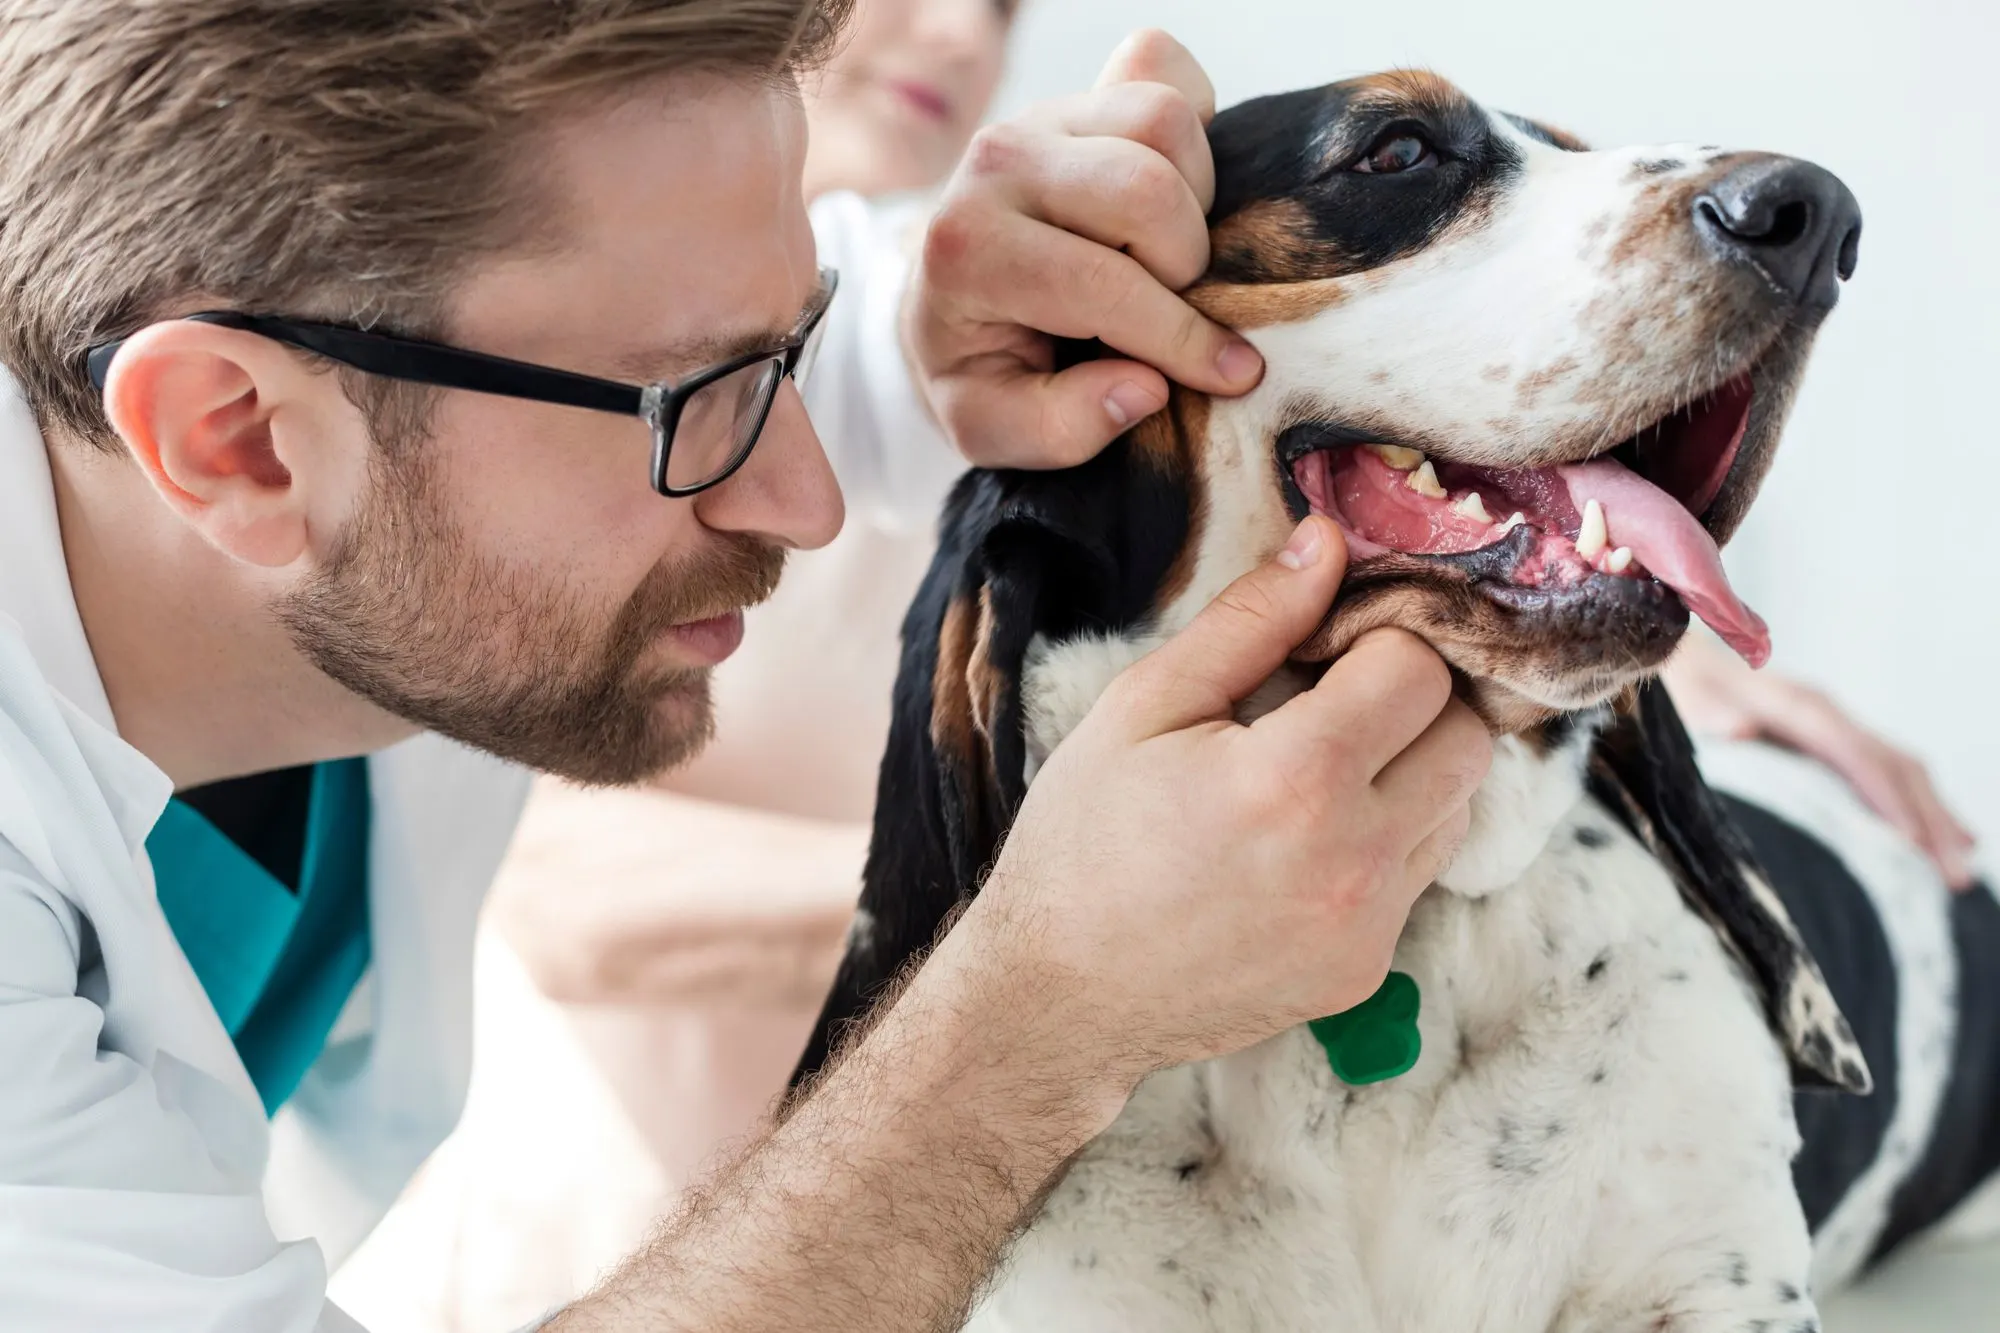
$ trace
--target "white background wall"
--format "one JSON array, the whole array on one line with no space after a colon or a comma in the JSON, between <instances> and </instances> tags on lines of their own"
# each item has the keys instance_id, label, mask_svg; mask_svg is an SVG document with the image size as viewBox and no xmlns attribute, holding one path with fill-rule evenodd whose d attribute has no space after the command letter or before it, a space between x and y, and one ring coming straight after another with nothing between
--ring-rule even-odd
<instances>
[{"instance_id":1,"label":"white background wall","mask_svg":"<svg viewBox=\"0 0 2000 1333\"><path fill-rule=\"evenodd\" d=\"M1001 110L1089 85L1105 55L1134 26L1163 26L1189 45L1210 71L1222 104L1401 64L1430 66L1490 105L1537 116L1603 144L1690 141L1783 151L1813 159L1844 176L1867 217L1859 273L1825 331L1765 499L1729 553L1739 587L1773 625L1779 667L1827 685L1863 716L1924 754L1993 851L2000 852L2000 591L1991 568L1992 529L2000 528L2000 460L1988 407L2000 385L2000 8L1990 0L1473 0L1029 0Z\"/></svg>"}]
</instances>

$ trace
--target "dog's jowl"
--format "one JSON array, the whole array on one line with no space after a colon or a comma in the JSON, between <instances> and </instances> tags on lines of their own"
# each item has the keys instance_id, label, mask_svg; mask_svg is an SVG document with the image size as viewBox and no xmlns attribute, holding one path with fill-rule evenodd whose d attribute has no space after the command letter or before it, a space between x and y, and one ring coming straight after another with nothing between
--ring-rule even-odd
<instances>
[{"instance_id":1,"label":"dog's jowl","mask_svg":"<svg viewBox=\"0 0 2000 1333\"><path fill-rule=\"evenodd\" d=\"M1708 788L1655 674L1695 619L1754 663L1770 651L1765 625L1731 587L1718 553L1758 495L1817 328L1855 268L1862 221L1849 190L1818 165L1696 144L1594 152L1548 126L1486 110L1433 75L1393 73L1245 103L1216 118L1212 268L1190 299L1258 344L1269 372L1248 398L1214 401L1186 392L1091 463L1064 473L974 473L952 497L937 558L910 614L860 918L802 1077L972 893L1039 765L1116 674L1275 550L1308 509L1342 526L1353 562L1334 615L1253 704L1271 707L1372 626L1403 625L1435 645L1498 740L1463 853L1414 911L1394 961L1422 987L1422 1057L1408 1074L1368 1087L1343 1086L1303 1027L1230 1057L1156 1074L1057 1184L974 1316L975 1329L1561 1333L1797 1333L1817 1327L1814 1299L1897 1239L1990 1208L1978 1189L2000 1159L2000 997L1972 973L2000 974L2000 911L1985 891L1954 907L1918 857L1807 764L1745 753L1747 807Z\"/></svg>"}]
</instances>

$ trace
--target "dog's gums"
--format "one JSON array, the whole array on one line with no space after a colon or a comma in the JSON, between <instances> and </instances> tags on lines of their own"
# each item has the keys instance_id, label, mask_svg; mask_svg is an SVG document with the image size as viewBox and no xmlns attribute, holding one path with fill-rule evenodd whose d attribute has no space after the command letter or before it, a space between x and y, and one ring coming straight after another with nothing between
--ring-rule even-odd
<instances>
[{"instance_id":1,"label":"dog's gums","mask_svg":"<svg viewBox=\"0 0 2000 1333\"><path fill-rule=\"evenodd\" d=\"M1481 577L1515 587L1577 587L1594 578L1653 579L1666 586L1746 660L1762 666L1770 652L1769 630L1729 585L1715 541L1700 521L1733 466L1748 424L1753 393L1747 374L1702 397L1616 449L1581 462L1520 469L1483 468L1380 442L1341 442L1313 449L1289 460L1290 478L1307 507L1339 523L1357 561L1392 552L1446 557L1491 551L1497 558ZM1529 540L1511 535L1525 526Z\"/></svg>"}]
</instances>

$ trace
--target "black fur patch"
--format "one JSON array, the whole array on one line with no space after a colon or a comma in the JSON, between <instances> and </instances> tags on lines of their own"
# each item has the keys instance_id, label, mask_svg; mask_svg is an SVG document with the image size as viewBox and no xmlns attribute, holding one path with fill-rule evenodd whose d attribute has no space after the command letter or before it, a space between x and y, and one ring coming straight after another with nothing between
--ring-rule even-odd
<instances>
[{"instance_id":1,"label":"black fur patch","mask_svg":"<svg viewBox=\"0 0 2000 1333\"><path fill-rule=\"evenodd\" d=\"M1907 1239L1938 1222L2000 1171L2000 964L2000 904L1984 884L1951 899L1951 926L1959 976L1958 1029L1951 1062L1952 1073L1926 1149L1896 1194L1874 1256L1878 1259Z\"/></svg>"},{"instance_id":2,"label":"black fur patch","mask_svg":"<svg viewBox=\"0 0 2000 1333\"><path fill-rule=\"evenodd\" d=\"M1693 746L1662 684L1652 680L1639 690L1633 710L1600 735L1592 757L1590 788L1676 875L1688 904L1713 926L1744 965L1801 1086L1827 1086L1864 1094L1869 1088L1869 1076L1860 1048L1780 900L1762 901L1755 883L1763 874L1752 845L1696 767Z\"/></svg>"},{"instance_id":3,"label":"black fur patch","mask_svg":"<svg viewBox=\"0 0 2000 1333\"><path fill-rule=\"evenodd\" d=\"M1453 89L1418 76L1353 80L1316 89L1256 98L1225 110L1213 120L1209 135L1217 170L1216 195L1209 217L1212 227L1263 201L1285 201L1301 228L1296 241L1323 265L1323 271L1307 274L1286 270L1267 246L1231 244L1227 230L1220 232L1208 275L1214 281L1238 283L1272 282L1366 270L1422 248L1446 226L1479 207L1479 198L1501 189L1523 166L1515 147L1496 135L1485 114ZM1437 152L1436 166L1390 174L1356 172L1353 164L1384 136L1406 132L1422 137Z\"/></svg>"},{"instance_id":4,"label":"black fur patch","mask_svg":"<svg viewBox=\"0 0 2000 1333\"><path fill-rule=\"evenodd\" d=\"M1898 1102L1897 1016L1898 984L1894 958L1870 897L1846 866L1816 838L1766 811L1726 795L1721 798L1730 818L1745 834L1852 1027L1875 1080L1874 1092L1866 1098L1831 1097L1818 1090L1802 1091L1795 1096L1795 1110L1804 1143L1792 1166L1795 1183L1810 1226L1817 1231L1880 1152Z\"/></svg>"},{"instance_id":5,"label":"black fur patch","mask_svg":"<svg viewBox=\"0 0 2000 1333\"><path fill-rule=\"evenodd\" d=\"M1058 472L973 472L959 483L948 502L935 558L903 625L903 657L895 687L891 733L879 779L875 822L859 905L872 919L869 949L849 951L793 1080L794 1085L824 1065L847 1027L859 1019L910 959L926 951L957 905L974 895L1024 794L1025 743L1018 684L1028 644L1037 634L1056 642L1085 633L1126 631L1153 612L1163 582L1189 538L1191 497L1187 484L1121 441L1081 467ZM983 594L992 605L994 630L985 667L999 675L1005 690L982 773L960 772L966 758L940 754L931 730L940 636L951 605Z\"/></svg>"}]
</instances>

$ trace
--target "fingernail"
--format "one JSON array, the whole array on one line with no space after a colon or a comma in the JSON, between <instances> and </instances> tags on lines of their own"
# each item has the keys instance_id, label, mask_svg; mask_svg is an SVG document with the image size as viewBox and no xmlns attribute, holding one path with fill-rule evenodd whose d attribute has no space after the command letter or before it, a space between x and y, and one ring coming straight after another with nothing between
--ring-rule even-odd
<instances>
[{"instance_id":1,"label":"fingernail","mask_svg":"<svg viewBox=\"0 0 2000 1333\"><path fill-rule=\"evenodd\" d=\"M1217 358L1217 368L1225 380L1233 384L1240 383L1246 384L1254 380L1262 370L1262 357L1247 341L1237 338L1228 343Z\"/></svg>"},{"instance_id":2,"label":"fingernail","mask_svg":"<svg viewBox=\"0 0 2000 1333\"><path fill-rule=\"evenodd\" d=\"M1122 428L1159 410L1164 404L1164 400L1149 389L1132 382L1122 382L1111 390L1104 400L1105 411L1115 424Z\"/></svg>"},{"instance_id":3,"label":"fingernail","mask_svg":"<svg viewBox=\"0 0 2000 1333\"><path fill-rule=\"evenodd\" d=\"M1277 556L1278 563L1292 570L1302 570L1317 564L1323 552L1323 543L1318 525L1308 519L1298 526L1285 546Z\"/></svg>"}]
</instances>

